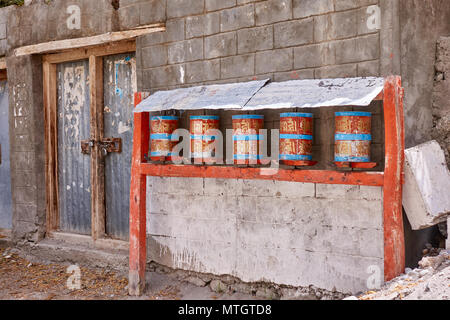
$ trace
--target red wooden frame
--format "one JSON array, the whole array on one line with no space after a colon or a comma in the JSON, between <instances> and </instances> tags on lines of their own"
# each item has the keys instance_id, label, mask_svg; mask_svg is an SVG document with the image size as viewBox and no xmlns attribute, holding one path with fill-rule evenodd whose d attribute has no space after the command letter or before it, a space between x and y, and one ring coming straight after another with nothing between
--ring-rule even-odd
<instances>
[{"instance_id":1,"label":"red wooden frame","mask_svg":"<svg viewBox=\"0 0 450 320\"><path fill-rule=\"evenodd\" d=\"M263 175L260 168L244 168L221 166L164 165L146 163L145 156L149 151L149 113L138 113L134 115L134 134L130 199L130 236L129 269L129 295L141 295L145 288L146 246L146 176L219 178L275 180L310 183L382 186L384 191L383 217L384 233L384 277L386 282L402 273L405 267L405 252L402 210L402 192L404 157L404 147L403 90L401 86L401 78L397 76L391 76L385 79L384 91L376 98L384 101L385 129L385 172L348 172L309 170L280 170L274 175ZM135 106L146 97L146 93L135 93Z\"/></svg>"}]
</instances>

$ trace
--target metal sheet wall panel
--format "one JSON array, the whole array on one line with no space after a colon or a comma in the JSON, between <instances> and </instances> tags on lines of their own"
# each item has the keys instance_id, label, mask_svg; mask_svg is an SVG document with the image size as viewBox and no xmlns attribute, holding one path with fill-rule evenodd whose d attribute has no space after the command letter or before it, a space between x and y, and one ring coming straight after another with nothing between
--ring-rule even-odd
<instances>
[{"instance_id":1,"label":"metal sheet wall panel","mask_svg":"<svg viewBox=\"0 0 450 320\"><path fill-rule=\"evenodd\" d=\"M134 54L121 54L104 58L104 103L105 107L104 114L104 135L106 138L113 137L122 139L122 153L111 153L106 157L105 170L106 218L106 233L111 237L117 239L127 240L129 235L129 202L131 171L131 163L133 132L133 111L134 107L133 96L136 91L136 60Z\"/></svg>"},{"instance_id":2,"label":"metal sheet wall panel","mask_svg":"<svg viewBox=\"0 0 450 320\"><path fill-rule=\"evenodd\" d=\"M57 73L58 77L58 165L59 185L60 231L87 235L91 235L91 209L90 156L81 154L81 140L90 140L90 103L89 80L89 60L71 62L58 65Z\"/></svg>"},{"instance_id":3,"label":"metal sheet wall panel","mask_svg":"<svg viewBox=\"0 0 450 320\"><path fill-rule=\"evenodd\" d=\"M8 88L7 81L0 81L0 138L1 152L0 175L0 228L7 229L12 229L12 205L11 186L10 163L10 152L9 129L9 111Z\"/></svg>"}]
</instances>

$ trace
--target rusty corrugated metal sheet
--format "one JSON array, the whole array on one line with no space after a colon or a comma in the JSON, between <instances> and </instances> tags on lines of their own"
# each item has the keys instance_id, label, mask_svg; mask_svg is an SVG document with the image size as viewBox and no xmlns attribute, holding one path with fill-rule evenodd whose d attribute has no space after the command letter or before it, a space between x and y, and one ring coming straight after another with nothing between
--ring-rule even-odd
<instances>
[{"instance_id":1,"label":"rusty corrugated metal sheet","mask_svg":"<svg viewBox=\"0 0 450 320\"><path fill-rule=\"evenodd\" d=\"M10 164L10 152L9 129L9 109L8 88L7 81L0 81L0 138L1 152L0 175L0 228L8 229L12 229L12 204L11 187Z\"/></svg>"},{"instance_id":2,"label":"rusty corrugated metal sheet","mask_svg":"<svg viewBox=\"0 0 450 320\"><path fill-rule=\"evenodd\" d=\"M58 65L58 159L59 191L60 225L61 231L89 235L91 231L91 209L90 156L81 154L80 141L90 139L90 105L89 82L89 61L83 61L66 63Z\"/></svg>"},{"instance_id":3,"label":"rusty corrugated metal sheet","mask_svg":"<svg viewBox=\"0 0 450 320\"><path fill-rule=\"evenodd\" d=\"M105 170L106 178L105 183L106 205L106 231L109 236L119 239L127 240L129 233L129 197L130 191L131 169L132 142L133 136L133 111L134 107L133 96L136 91L136 62L134 54L123 54L106 57L104 59L104 103L105 107L104 118L104 136L107 138L113 137L122 139L122 153L111 153L106 157Z\"/></svg>"}]
</instances>

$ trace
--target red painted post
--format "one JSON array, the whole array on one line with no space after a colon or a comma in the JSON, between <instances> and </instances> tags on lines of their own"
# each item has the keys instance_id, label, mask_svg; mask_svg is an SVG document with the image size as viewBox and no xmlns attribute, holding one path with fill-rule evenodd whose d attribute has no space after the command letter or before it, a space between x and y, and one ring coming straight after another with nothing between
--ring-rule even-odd
<instances>
[{"instance_id":1,"label":"red painted post","mask_svg":"<svg viewBox=\"0 0 450 320\"><path fill-rule=\"evenodd\" d=\"M134 124L133 147L131 175L130 206L130 228L129 251L129 295L143 295L145 288L146 249L146 176L141 174L140 168L149 149L149 113L136 113L134 116ZM144 97L145 93L135 93L135 106L141 102Z\"/></svg>"},{"instance_id":2,"label":"red painted post","mask_svg":"<svg viewBox=\"0 0 450 320\"><path fill-rule=\"evenodd\" d=\"M404 134L403 101L403 90L401 86L401 78L398 76L391 76L386 79L384 90L385 143L386 145L385 157L384 190L384 269L385 281L389 281L404 272L405 266L405 251L404 234L402 210L402 189L404 165L404 147L405 149Z\"/></svg>"}]
</instances>

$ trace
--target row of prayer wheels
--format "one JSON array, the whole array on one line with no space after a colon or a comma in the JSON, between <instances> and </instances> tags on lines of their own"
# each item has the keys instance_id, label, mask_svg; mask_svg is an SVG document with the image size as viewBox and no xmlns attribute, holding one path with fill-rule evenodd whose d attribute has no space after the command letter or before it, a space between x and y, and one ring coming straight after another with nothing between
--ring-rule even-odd
<instances>
[{"instance_id":1,"label":"row of prayer wheels","mask_svg":"<svg viewBox=\"0 0 450 320\"><path fill-rule=\"evenodd\" d=\"M336 112L335 117L335 163L370 163L371 125L371 112ZM280 152L279 159L281 163L294 166L309 166L314 165L312 154L314 130L313 114L307 113L280 113ZM264 139L264 135L259 134L264 127L264 115L234 115L232 119L234 151L234 164L249 164L260 163L263 157L260 147L260 142ZM208 162L214 158L214 147L217 136L209 134L213 130L219 130L220 121L219 116L190 116L191 157L197 163ZM172 150L179 143L174 135L175 130L179 128L179 118L175 116L153 116L151 120L151 161L172 161Z\"/></svg>"}]
</instances>

